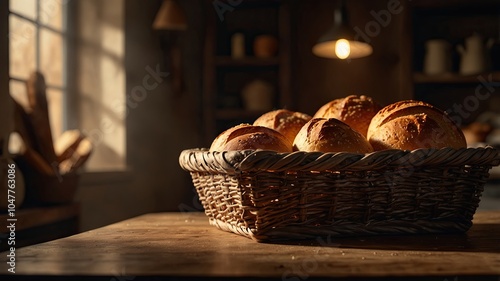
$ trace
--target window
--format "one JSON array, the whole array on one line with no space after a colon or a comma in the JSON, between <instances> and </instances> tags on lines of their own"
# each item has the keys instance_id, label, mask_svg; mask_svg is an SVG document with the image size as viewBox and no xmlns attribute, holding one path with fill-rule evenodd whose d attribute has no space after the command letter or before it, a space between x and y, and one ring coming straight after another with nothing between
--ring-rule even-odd
<instances>
[{"instance_id":1,"label":"window","mask_svg":"<svg viewBox=\"0 0 500 281\"><path fill-rule=\"evenodd\" d=\"M122 171L126 169L126 135L125 120L126 114L125 95L124 38L124 0L90 0L80 1L58 0L9 0L9 42L10 62L9 70L11 95L24 107L28 104L25 82L34 70L40 71L46 79L50 122L54 141L67 129L78 129L90 139L94 146L92 156L86 164L86 170L91 172L114 171ZM71 48L68 48L68 36L71 36Z\"/></svg>"},{"instance_id":2,"label":"window","mask_svg":"<svg viewBox=\"0 0 500 281\"><path fill-rule=\"evenodd\" d=\"M67 37L65 18L67 0L10 0L9 9L9 46L10 60L9 64L10 88L11 95L23 106L27 106L27 97L25 83L31 73L36 70L40 71L45 77L47 88L47 95L52 133L55 140L62 133L64 125L64 118L65 98L67 90L66 74L66 61L65 52Z\"/></svg>"}]
</instances>

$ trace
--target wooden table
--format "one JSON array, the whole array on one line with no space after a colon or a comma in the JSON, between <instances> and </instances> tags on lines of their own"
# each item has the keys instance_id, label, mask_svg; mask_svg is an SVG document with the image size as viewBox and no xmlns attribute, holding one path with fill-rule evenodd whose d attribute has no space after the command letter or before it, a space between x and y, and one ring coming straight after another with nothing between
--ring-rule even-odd
<instances>
[{"instance_id":1,"label":"wooden table","mask_svg":"<svg viewBox=\"0 0 500 281\"><path fill-rule=\"evenodd\" d=\"M195 280L199 279L220 280L232 280L240 276L244 280L259 278L266 280L318 280L332 277L349 280L364 280L368 277L383 280L419 280L424 277L434 280L500 280L500 211L476 213L473 228L465 235L433 235L321 239L314 241L279 243L258 243L247 238L221 231L208 224L208 219L201 213L156 213L144 215L98 229L53 241L16 249L16 275L9 276L6 262L0 262L0 279L5 276L16 277L20 280L34 279L38 280L71 280L69 276L78 276L93 280L143 280L147 277L157 277L152 280ZM5 259L7 252L0 255ZM58 279L53 276L63 276Z\"/></svg>"}]
</instances>

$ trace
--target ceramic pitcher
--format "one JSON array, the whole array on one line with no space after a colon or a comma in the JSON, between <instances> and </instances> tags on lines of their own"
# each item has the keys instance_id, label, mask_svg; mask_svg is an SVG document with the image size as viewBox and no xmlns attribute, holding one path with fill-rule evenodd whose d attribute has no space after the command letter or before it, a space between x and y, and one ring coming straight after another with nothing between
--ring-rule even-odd
<instances>
[{"instance_id":1,"label":"ceramic pitcher","mask_svg":"<svg viewBox=\"0 0 500 281\"><path fill-rule=\"evenodd\" d=\"M465 39L465 48L462 44L457 46L457 51L461 54L460 67L460 73L463 75L469 75L476 74L488 71L490 68L491 63L490 60L490 50L494 43L494 40L491 38L486 40L478 34L475 34Z\"/></svg>"},{"instance_id":2,"label":"ceramic pitcher","mask_svg":"<svg viewBox=\"0 0 500 281\"><path fill-rule=\"evenodd\" d=\"M424 61L424 73L428 75L435 75L447 73L451 71L451 56L450 52L451 46L446 40L440 39L434 39L426 42L426 55Z\"/></svg>"}]
</instances>

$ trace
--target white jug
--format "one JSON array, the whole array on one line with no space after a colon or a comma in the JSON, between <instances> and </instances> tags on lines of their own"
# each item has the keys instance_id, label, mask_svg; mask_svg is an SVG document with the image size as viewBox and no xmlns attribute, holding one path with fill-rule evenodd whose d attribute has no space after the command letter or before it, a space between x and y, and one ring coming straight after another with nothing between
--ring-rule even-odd
<instances>
[{"instance_id":1,"label":"white jug","mask_svg":"<svg viewBox=\"0 0 500 281\"><path fill-rule=\"evenodd\" d=\"M451 47L449 43L445 40L441 39L434 39L426 42L426 55L424 59L424 73L428 75L436 75L443 74L447 73L451 71L451 53L450 51Z\"/></svg>"},{"instance_id":2,"label":"white jug","mask_svg":"<svg viewBox=\"0 0 500 281\"><path fill-rule=\"evenodd\" d=\"M483 37L478 34L475 34L465 39L465 47L461 45L457 45L457 49L461 56L460 67L460 74L465 75L469 75L482 73L490 70L491 62L489 52L495 41L491 38L485 41Z\"/></svg>"}]
</instances>

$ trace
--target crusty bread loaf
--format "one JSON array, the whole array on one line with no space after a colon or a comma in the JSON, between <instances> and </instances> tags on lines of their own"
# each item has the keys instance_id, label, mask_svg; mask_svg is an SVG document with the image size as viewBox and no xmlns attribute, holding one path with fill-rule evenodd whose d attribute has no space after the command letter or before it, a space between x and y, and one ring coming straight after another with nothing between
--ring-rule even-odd
<instances>
[{"instance_id":1,"label":"crusty bread loaf","mask_svg":"<svg viewBox=\"0 0 500 281\"><path fill-rule=\"evenodd\" d=\"M26 87L30 110L28 121L30 125L30 129L34 138L33 143L33 148L52 166L57 167L59 163L53 145L52 130L51 132L49 113L46 94L46 86L45 79L42 73L37 71L32 73L26 83Z\"/></svg>"},{"instance_id":2,"label":"crusty bread loaf","mask_svg":"<svg viewBox=\"0 0 500 281\"><path fill-rule=\"evenodd\" d=\"M253 125L258 126L262 126L270 128L275 130L279 132L288 139L290 143L293 143L295 137L299 131L312 117L304 113L282 109L272 111L268 112L262 115L254 121Z\"/></svg>"},{"instance_id":3,"label":"crusty bread loaf","mask_svg":"<svg viewBox=\"0 0 500 281\"><path fill-rule=\"evenodd\" d=\"M314 118L304 125L295 138L293 146L295 150L310 152L340 152L363 153L368 153L374 151L363 135L353 129L342 121L332 118L328 119L322 118Z\"/></svg>"},{"instance_id":4,"label":"crusty bread loaf","mask_svg":"<svg viewBox=\"0 0 500 281\"><path fill-rule=\"evenodd\" d=\"M464 135L458 126L455 125L445 112L425 102L409 100L394 103L383 108L374 116L369 127L367 137L372 146L376 150L394 149L411 150L422 148L441 148L445 147L458 148L466 147L466 143Z\"/></svg>"},{"instance_id":5,"label":"crusty bread loaf","mask_svg":"<svg viewBox=\"0 0 500 281\"><path fill-rule=\"evenodd\" d=\"M356 95L351 95L344 98L336 99L323 105L313 116L315 118L335 118L349 125L353 129L361 133L366 138L368 127L372 118L382 107L370 97L363 95L360 96Z\"/></svg>"},{"instance_id":6,"label":"crusty bread loaf","mask_svg":"<svg viewBox=\"0 0 500 281\"><path fill-rule=\"evenodd\" d=\"M228 129L220 134L213 142L210 148L211 151L224 151L237 150L256 149L273 150L279 152L292 152L292 143L287 140L281 133L269 128L261 126L255 126L247 124L242 124Z\"/></svg>"}]
</instances>

